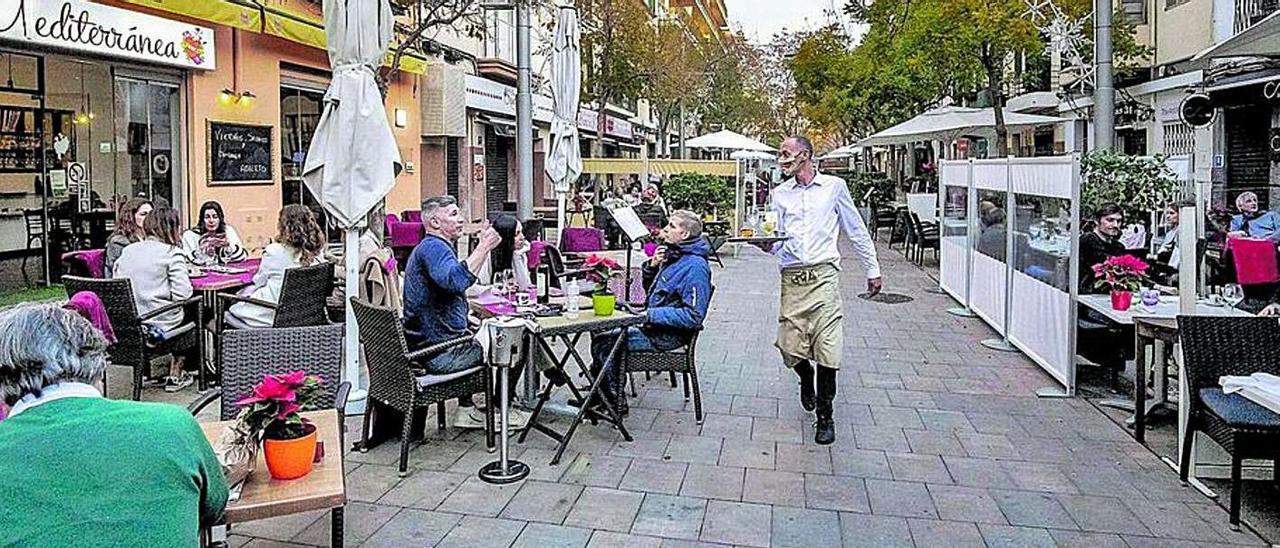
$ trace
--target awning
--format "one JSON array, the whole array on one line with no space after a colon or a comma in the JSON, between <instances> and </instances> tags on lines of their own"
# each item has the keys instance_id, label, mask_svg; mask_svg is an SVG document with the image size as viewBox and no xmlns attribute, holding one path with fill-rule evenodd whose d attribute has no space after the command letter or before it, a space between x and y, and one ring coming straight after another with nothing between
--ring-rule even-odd
<instances>
[{"instance_id":1,"label":"awning","mask_svg":"<svg viewBox=\"0 0 1280 548\"><path fill-rule=\"evenodd\" d=\"M856 143L856 146L903 144L933 140L952 141L963 135L977 134L986 137L994 137L994 111L990 108L972 108L953 105L932 109L900 124L879 132ZM1054 117L1004 112L1005 128L1010 129L1060 123L1066 120Z\"/></svg>"},{"instance_id":2,"label":"awning","mask_svg":"<svg viewBox=\"0 0 1280 548\"><path fill-rule=\"evenodd\" d=\"M1197 61L1208 58L1243 57L1280 57L1280 17L1280 11L1276 11L1252 26L1220 43L1205 49L1195 55L1191 61Z\"/></svg>"},{"instance_id":3,"label":"awning","mask_svg":"<svg viewBox=\"0 0 1280 548\"><path fill-rule=\"evenodd\" d=\"M122 0L128 3L257 33L272 35L297 43L324 50L326 46L323 15L320 4L299 0ZM425 57L410 52L401 57L400 70L415 74L425 74L428 62ZM383 63L389 66L394 55L390 51Z\"/></svg>"},{"instance_id":4,"label":"awning","mask_svg":"<svg viewBox=\"0 0 1280 548\"><path fill-rule=\"evenodd\" d=\"M1213 93L1238 88L1261 84L1274 81L1280 80L1280 71L1275 70L1247 73L1233 77L1218 79L1204 89L1206 93Z\"/></svg>"},{"instance_id":5,"label":"awning","mask_svg":"<svg viewBox=\"0 0 1280 548\"><path fill-rule=\"evenodd\" d=\"M647 172L658 175L670 175L688 172L710 175L734 177L738 175L738 161L657 159L583 158L583 174L639 174Z\"/></svg>"}]
</instances>

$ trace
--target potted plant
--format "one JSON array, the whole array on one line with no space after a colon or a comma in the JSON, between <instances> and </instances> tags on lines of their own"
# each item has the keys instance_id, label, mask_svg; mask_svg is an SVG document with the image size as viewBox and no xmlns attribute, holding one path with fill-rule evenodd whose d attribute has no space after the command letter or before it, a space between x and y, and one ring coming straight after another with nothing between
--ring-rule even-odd
<instances>
[{"instance_id":1,"label":"potted plant","mask_svg":"<svg viewBox=\"0 0 1280 548\"><path fill-rule=\"evenodd\" d=\"M1094 274L1097 279L1096 287L1109 289L1113 309L1120 311L1128 310L1132 302L1132 293L1140 288L1141 284L1147 279L1146 272L1149 264L1138 258L1127 254L1110 257L1103 262L1092 266Z\"/></svg>"},{"instance_id":2,"label":"potted plant","mask_svg":"<svg viewBox=\"0 0 1280 548\"><path fill-rule=\"evenodd\" d=\"M607 257L592 254L584 261L583 268L586 272L585 278L596 285L592 295L593 308L596 316L611 316L616 306L616 296L610 291L609 284L610 280L618 274L619 266L617 262Z\"/></svg>"},{"instance_id":3,"label":"potted plant","mask_svg":"<svg viewBox=\"0 0 1280 548\"><path fill-rule=\"evenodd\" d=\"M268 470L273 478L283 480L300 478L311 471L317 444L315 426L299 415L300 411L312 410L319 407L324 381L320 376L306 374L303 370L279 375L265 375L252 394L235 403L243 409L236 429L249 443L262 445Z\"/></svg>"}]
</instances>

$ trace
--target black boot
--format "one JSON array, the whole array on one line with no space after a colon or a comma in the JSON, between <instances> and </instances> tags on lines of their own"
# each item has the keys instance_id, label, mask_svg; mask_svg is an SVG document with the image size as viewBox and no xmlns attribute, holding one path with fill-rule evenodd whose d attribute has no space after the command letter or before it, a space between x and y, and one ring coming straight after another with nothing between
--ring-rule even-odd
<instances>
[{"instance_id":1,"label":"black boot","mask_svg":"<svg viewBox=\"0 0 1280 548\"><path fill-rule=\"evenodd\" d=\"M814 375L813 368L808 360L802 360L795 365L794 369L799 377L800 391L800 400L803 409L808 412L813 412L815 408Z\"/></svg>"},{"instance_id":2,"label":"black boot","mask_svg":"<svg viewBox=\"0 0 1280 548\"><path fill-rule=\"evenodd\" d=\"M819 366L817 370L817 397L816 408L817 420L815 426L815 443L822 445L828 445L834 442L835 438L833 415L833 405L836 389L836 369Z\"/></svg>"}]
</instances>

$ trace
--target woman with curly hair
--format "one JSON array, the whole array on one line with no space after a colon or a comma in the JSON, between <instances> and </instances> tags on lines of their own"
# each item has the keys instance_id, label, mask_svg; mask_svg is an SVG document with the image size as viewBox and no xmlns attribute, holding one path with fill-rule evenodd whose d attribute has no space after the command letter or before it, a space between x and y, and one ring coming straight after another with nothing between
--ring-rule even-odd
<instances>
[{"instance_id":1,"label":"woman with curly hair","mask_svg":"<svg viewBox=\"0 0 1280 548\"><path fill-rule=\"evenodd\" d=\"M153 208L153 203L144 198L135 197L124 202L117 211L114 229L109 238L105 248L104 265L104 276L108 278L112 277L115 263L121 255L125 247L133 243L139 242L145 238L143 223Z\"/></svg>"},{"instance_id":2,"label":"woman with curly hair","mask_svg":"<svg viewBox=\"0 0 1280 548\"><path fill-rule=\"evenodd\" d=\"M306 206L294 204L285 207L281 210L278 223L278 234L273 242L265 248L260 266L253 280L253 284L242 293L254 299L275 303L279 301L285 271L290 268L309 266L319 263L325 243L325 239L312 211ZM236 303L227 309L226 324L236 328L260 328L273 326L275 312L268 308L248 303Z\"/></svg>"}]
</instances>

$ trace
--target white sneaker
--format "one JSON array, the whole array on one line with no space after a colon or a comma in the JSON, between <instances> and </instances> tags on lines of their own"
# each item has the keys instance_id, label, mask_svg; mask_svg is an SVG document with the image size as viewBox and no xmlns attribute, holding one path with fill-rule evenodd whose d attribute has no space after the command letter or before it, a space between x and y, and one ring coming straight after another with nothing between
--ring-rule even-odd
<instances>
[{"instance_id":1,"label":"white sneaker","mask_svg":"<svg viewBox=\"0 0 1280 548\"><path fill-rule=\"evenodd\" d=\"M171 376L166 379L164 390L171 393L180 391L190 385L194 382L192 375L188 371L183 371L179 376L175 377Z\"/></svg>"},{"instance_id":2,"label":"white sneaker","mask_svg":"<svg viewBox=\"0 0 1280 548\"><path fill-rule=\"evenodd\" d=\"M528 425L532 413L512 407L508 409L509 429L516 431L525 429Z\"/></svg>"}]
</instances>

